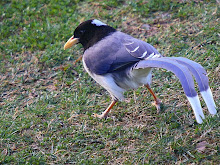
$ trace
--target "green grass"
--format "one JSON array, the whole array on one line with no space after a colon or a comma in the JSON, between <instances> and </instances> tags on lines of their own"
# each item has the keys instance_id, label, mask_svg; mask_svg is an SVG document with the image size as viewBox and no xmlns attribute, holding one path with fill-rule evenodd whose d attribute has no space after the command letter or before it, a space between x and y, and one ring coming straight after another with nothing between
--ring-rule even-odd
<instances>
[{"instance_id":1,"label":"green grass","mask_svg":"<svg viewBox=\"0 0 220 165\"><path fill-rule=\"evenodd\" d=\"M110 103L111 99L106 91L93 81L84 70L81 62L72 64L83 52L81 46L76 46L70 50L64 51L63 46L79 23L87 19L96 18L114 27L135 37L146 41L152 44L165 56L183 56L195 61L204 66L209 76L210 84L217 107L220 107L219 78L220 67L219 24L219 4L215 1L174 1L168 0L162 1L158 0L140 1L108 0L94 2L90 0L60 1L48 1L40 0L36 1L18 0L8 1L0 1L0 95L0 164L160 164L220 164L220 133L219 115L209 116L204 100L201 102L206 115L206 120L201 124L197 124L189 104L177 79L172 73L161 70L155 68L152 87L164 104L160 114L156 114L156 109L151 105L152 97L146 89L142 87L134 92L130 91L125 93L126 98L131 98L130 103L122 102L117 104L113 109L106 120L95 119L91 115L95 113L101 113ZM202 152L198 152L197 147L200 142L207 142L206 149ZM142 24L150 24L150 30L143 29Z\"/></svg>"}]
</instances>

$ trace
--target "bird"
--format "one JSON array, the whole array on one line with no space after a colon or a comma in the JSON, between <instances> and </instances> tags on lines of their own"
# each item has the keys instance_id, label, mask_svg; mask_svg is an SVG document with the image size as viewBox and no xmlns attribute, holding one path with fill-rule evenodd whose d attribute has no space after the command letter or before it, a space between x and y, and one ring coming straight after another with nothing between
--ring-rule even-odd
<instances>
[{"instance_id":1,"label":"bird","mask_svg":"<svg viewBox=\"0 0 220 165\"><path fill-rule=\"evenodd\" d=\"M179 79L185 94L193 110L197 122L201 124L205 118L200 102L199 98L194 86L194 77L198 85L201 94L208 108L209 113L213 115L217 113L216 107L211 90L209 86L209 81L205 69L198 63L184 57L165 57L158 52L152 45L144 41L137 39L110 26L97 19L90 19L79 24L75 29L73 34L65 44L64 46L64 50L71 48L74 45L79 43L83 46L84 50L82 57L82 60L84 68L93 79L104 88L106 89L111 96L112 100L110 104L102 114L93 114L94 117L103 118L107 118L109 112L118 101L125 101L124 92L130 90L134 90L141 86L145 86L153 96L155 105L158 113L160 112L161 101L155 94L151 88L152 74L152 70L155 68L162 68L172 72Z\"/></svg>"}]
</instances>

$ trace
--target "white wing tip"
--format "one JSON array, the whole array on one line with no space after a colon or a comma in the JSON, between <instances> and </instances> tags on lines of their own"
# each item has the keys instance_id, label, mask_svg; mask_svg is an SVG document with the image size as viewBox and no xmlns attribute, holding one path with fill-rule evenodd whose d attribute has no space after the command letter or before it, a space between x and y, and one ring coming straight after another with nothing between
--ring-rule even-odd
<instances>
[{"instance_id":1,"label":"white wing tip","mask_svg":"<svg viewBox=\"0 0 220 165\"><path fill-rule=\"evenodd\" d=\"M202 91L201 94L207 106L210 113L210 114L215 115L217 113L216 108L216 107L213 97L210 87L207 87L209 88L205 91Z\"/></svg>"},{"instance_id":2,"label":"white wing tip","mask_svg":"<svg viewBox=\"0 0 220 165\"><path fill-rule=\"evenodd\" d=\"M200 125L203 121L201 120L205 118L203 113L201 105L199 99L198 95L197 95L193 97L188 97L187 95L187 98L189 101L191 105L195 115L196 119L196 120Z\"/></svg>"}]
</instances>

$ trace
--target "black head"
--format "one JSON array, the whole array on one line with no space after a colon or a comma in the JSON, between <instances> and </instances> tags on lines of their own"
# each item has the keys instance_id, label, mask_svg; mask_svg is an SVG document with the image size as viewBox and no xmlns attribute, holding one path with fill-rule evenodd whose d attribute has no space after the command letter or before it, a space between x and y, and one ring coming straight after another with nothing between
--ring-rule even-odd
<instances>
[{"instance_id":1,"label":"black head","mask_svg":"<svg viewBox=\"0 0 220 165\"><path fill-rule=\"evenodd\" d=\"M98 20L94 19L92 20L88 20L82 23L75 29L74 34L74 38L79 38L79 44L80 42L83 46L85 50L92 46L96 43L112 33L116 31L115 29L105 24Z\"/></svg>"}]
</instances>

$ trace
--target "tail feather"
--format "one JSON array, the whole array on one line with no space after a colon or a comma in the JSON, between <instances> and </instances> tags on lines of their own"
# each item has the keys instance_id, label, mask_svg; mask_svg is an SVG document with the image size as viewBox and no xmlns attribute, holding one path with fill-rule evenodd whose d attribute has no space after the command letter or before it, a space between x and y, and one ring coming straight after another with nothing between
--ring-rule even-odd
<instances>
[{"instance_id":1,"label":"tail feather","mask_svg":"<svg viewBox=\"0 0 220 165\"><path fill-rule=\"evenodd\" d=\"M216 108L216 107L213 97L212 93L209 87L206 91L202 91L201 94L204 99L205 102L207 106L210 113L214 115L217 113Z\"/></svg>"},{"instance_id":2,"label":"tail feather","mask_svg":"<svg viewBox=\"0 0 220 165\"><path fill-rule=\"evenodd\" d=\"M199 86L201 93L201 94L204 99L211 114L216 114L215 104L213 98L210 88L208 84L208 78L204 69L201 65L195 62L185 58L181 57L164 57L160 58L152 58L145 60L140 61L133 69L155 68L163 68L168 70L174 73L179 79L186 95L191 105L198 123L202 123L202 119L205 119L202 109L199 99L199 98L195 90L194 83L194 79L193 81L192 75L194 76Z\"/></svg>"},{"instance_id":3,"label":"tail feather","mask_svg":"<svg viewBox=\"0 0 220 165\"><path fill-rule=\"evenodd\" d=\"M180 57L165 57L168 58L173 59L179 63L187 67L191 73L192 73L195 78L197 82L202 96L207 106L210 113L212 114L216 114L217 112L215 107L216 107L211 91L208 83L209 81L207 76L206 76L207 74L204 68L199 64L186 58Z\"/></svg>"},{"instance_id":4,"label":"tail feather","mask_svg":"<svg viewBox=\"0 0 220 165\"><path fill-rule=\"evenodd\" d=\"M201 120L205 118L203 113L201 105L199 99L198 95L193 97L188 97L187 95L187 98L189 101L191 105L195 115L197 121L200 125L203 121Z\"/></svg>"},{"instance_id":5,"label":"tail feather","mask_svg":"<svg viewBox=\"0 0 220 165\"><path fill-rule=\"evenodd\" d=\"M151 58L153 59L143 60L136 64L136 66L132 69L136 69L153 68L163 68L168 70L174 73L179 79L181 83L185 93L187 96L192 97L196 96L197 94L195 90L194 83L194 81L191 74L187 68L187 67L184 66L173 60L171 60L167 58Z\"/></svg>"},{"instance_id":6,"label":"tail feather","mask_svg":"<svg viewBox=\"0 0 220 165\"><path fill-rule=\"evenodd\" d=\"M193 75L195 78L198 84L200 91L205 91L207 90L209 85L208 82L208 77L206 76L207 74L204 68L199 64L193 61L183 57L166 57L164 58L172 59L178 62L178 63L183 65L186 66Z\"/></svg>"}]
</instances>

